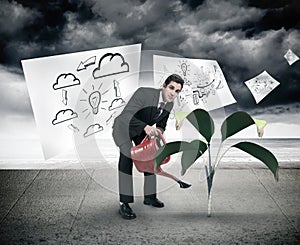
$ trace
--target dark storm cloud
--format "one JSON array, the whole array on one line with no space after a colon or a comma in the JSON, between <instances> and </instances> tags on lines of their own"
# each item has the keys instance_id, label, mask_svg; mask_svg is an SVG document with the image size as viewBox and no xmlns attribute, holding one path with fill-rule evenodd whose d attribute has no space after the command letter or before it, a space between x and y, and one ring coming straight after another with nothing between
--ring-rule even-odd
<instances>
[{"instance_id":1,"label":"dark storm cloud","mask_svg":"<svg viewBox=\"0 0 300 245\"><path fill-rule=\"evenodd\" d=\"M88 19L92 19L93 15L89 7L83 3L68 1L25 1L19 0L17 1L4 1L0 2L1 15L0 20L0 44L2 52L0 54L0 61L5 64L12 65L19 65L20 58L21 59L40 56L51 55L65 51L59 45L61 38L61 34L68 20L65 13L71 12L76 12L76 21L80 22L84 22Z\"/></svg>"},{"instance_id":2,"label":"dark storm cloud","mask_svg":"<svg viewBox=\"0 0 300 245\"><path fill-rule=\"evenodd\" d=\"M106 1L102 0L62 1L0 1L0 64L14 66L20 68L21 59L116 46L141 42L144 50L162 50L175 53L183 57L213 59L218 61L233 93L239 104L242 108L261 107L299 102L300 86L299 61L290 67L283 57L286 51L290 48L300 57L300 49L299 16L299 1L275 1L251 0L247 1L237 0L230 1L214 0L200 1L190 0L164 1L154 0L150 1L134 0L122 1L114 0ZM244 82L266 70L282 84L257 106Z\"/></svg>"},{"instance_id":3,"label":"dark storm cloud","mask_svg":"<svg viewBox=\"0 0 300 245\"><path fill-rule=\"evenodd\" d=\"M134 38L132 39L146 38L156 32L164 30L164 28L168 28L168 24L171 23L175 24L177 18L181 16L181 7L179 2L157 1L159 0L147 1L143 4L139 4L135 1L126 2L122 2L115 0L111 0L109 5L106 0L97 0L93 5L92 9L95 14L99 14L104 17L107 23L113 23L116 28L115 34L123 39ZM176 25L172 27L176 29Z\"/></svg>"},{"instance_id":4,"label":"dark storm cloud","mask_svg":"<svg viewBox=\"0 0 300 245\"><path fill-rule=\"evenodd\" d=\"M23 37L22 33L24 28L32 23L33 23L34 19L38 17L38 12L33 10L24 8L22 5L15 2L1 1L0 4L0 63L8 63L13 60L15 64L14 56L10 52L8 45L10 43L17 39L22 39Z\"/></svg>"},{"instance_id":5,"label":"dark storm cloud","mask_svg":"<svg viewBox=\"0 0 300 245\"><path fill-rule=\"evenodd\" d=\"M200 5L204 3L203 2L206 0L182 0L180 1L184 4L187 4L191 9L195 9L196 8Z\"/></svg>"},{"instance_id":6,"label":"dark storm cloud","mask_svg":"<svg viewBox=\"0 0 300 245\"><path fill-rule=\"evenodd\" d=\"M282 28L282 27L288 30L291 28L300 29L300 1L296 0L279 0L275 1L259 0L249 0L249 5L258 8L265 9L266 11L265 15L257 23L257 27L260 27L262 30L273 29L277 30Z\"/></svg>"}]
</instances>

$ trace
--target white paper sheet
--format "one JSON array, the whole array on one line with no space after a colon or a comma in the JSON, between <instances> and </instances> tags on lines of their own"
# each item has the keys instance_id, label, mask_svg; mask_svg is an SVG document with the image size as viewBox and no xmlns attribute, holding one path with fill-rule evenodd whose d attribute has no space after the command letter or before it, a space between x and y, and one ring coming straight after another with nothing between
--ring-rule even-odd
<instances>
[{"instance_id":1,"label":"white paper sheet","mask_svg":"<svg viewBox=\"0 0 300 245\"><path fill-rule=\"evenodd\" d=\"M83 142L94 136L99 138L111 136L111 127L118 108L122 108L125 104L126 97L134 91L138 86L141 44L116 47L67 54L26 60L22 60L22 64L29 92L36 123L39 131L45 159L55 156L68 150L74 148L74 137L81 138Z\"/></svg>"},{"instance_id":2,"label":"white paper sheet","mask_svg":"<svg viewBox=\"0 0 300 245\"><path fill-rule=\"evenodd\" d=\"M189 112L195 109L200 108L204 109L208 111L223 107L237 102L232 95L221 69L215 60L194 59L167 57L154 55L153 61L154 71L154 80L156 85L161 87L166 78L173 73L180 75L185 81L183 89L175 103L174 110L179 111L185 111Z\"/></svg>"},{"instance_id":3,"label":"white paper sheet","mask_svg":"<svg viewBox=\"0 0 300 245\"><path fill-rule=\"evenodd\" d=\"M263 72L257 76L245 82L246 86L248 87L252 94L257 104L264 98L273 90L277 87L280 83L277 81L265 71Z\"/></svg>"},{"instance_id":4,"label":"white paper sheet","mask_svg":"<svg viewBox=\"0 0 300 245\"><path fill-rule=\"evenodd\" d=\"M285 60L286 59L290 66L294 63L299 60L299 57L290 49L289 49L284 56Z\"/></svg>"}]
</instances>

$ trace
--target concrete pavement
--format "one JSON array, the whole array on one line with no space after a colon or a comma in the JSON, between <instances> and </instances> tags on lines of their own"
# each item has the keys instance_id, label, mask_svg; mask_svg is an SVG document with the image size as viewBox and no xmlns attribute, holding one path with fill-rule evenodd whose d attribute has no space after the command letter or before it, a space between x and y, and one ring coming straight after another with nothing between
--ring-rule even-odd
<instances>
[{"instance_id":1,"label":"concrete pavement","mask_svg":"<svg viewBox=\"0 0 300 245\"><path fill-rule=\"evenodd\" d=\"M143 198L139 195L132 206L138 217L134 220L122 220L118 213L118 195L115 191L117 184L117 173L111 169L84 170L0 170L0 244L230 244L234 243L267 244L300 244L300 211L299 207L300 195L300 187L299 183L300 169L280 169L280 181L276 183L271 173L265 169L218 169L215 176L213 187L213 199L212 216L207 218L207 195L206 182L200 181L198 169L191 169L183 179L194 185L188 189L180 189L177 185L171 184L171 180L159 176L158 185L170 184L159 192L159 197L165 204L165 208L159 209L143 205ZM135 189L138 194L142 183L139 179L135 181ZM107 186L100 184L107 182Z\"/></svg>"}]
</instances>

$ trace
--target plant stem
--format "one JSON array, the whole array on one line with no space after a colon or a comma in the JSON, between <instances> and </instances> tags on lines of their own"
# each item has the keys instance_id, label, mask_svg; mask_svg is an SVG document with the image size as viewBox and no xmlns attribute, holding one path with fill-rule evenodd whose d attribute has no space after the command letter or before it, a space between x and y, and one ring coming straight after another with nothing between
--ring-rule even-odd
<instances>
[{"instance_id":1,"label":"plant stem","mask_svg":"<svg viewBox=\"0 0 300 245\"><path fill-rule=\"evenodd\" d=\"M209 168L209 175L210 175L212 171L211 156L211 150L210 143L208 143L208 148L209 160L208 158L209 162L208 160Z\"/></svg>"},{"instance_id":2,"label":"plant stem","mask_svg":"<svg viewBox=\"0 0 300 245\"><path fill-rule=\"evenodd\" d=\"M208 168L206 165L205 168L207 177L208 193L208 217L212 216L211 215L212 197L212 186L214 174L214 168L212 167L211 160L210 144L208 142L208 151L209 157Z\"/></svg>"},{"instance_id":3,"label":"plant stem","mask_svg":"<svg viewBox=\"0 0 300 245\"><path fill-rule=\"evenodd\" d=\"M212 203L212 190L211 188L208 198L208 212L207 216L210 217L211 217L211 213Z\"/></svg>"},{"instance_id":4,"label":"plant stem","mask_svg":"<svg viewBox=\"0 0 300 245\"><path fill-rule=\"evenodd\" d=\"M211 167L210 149L209 145L208 144L209 154L209 171L208 171L206 166L207 181L208 185L208 212L207 216L210 217L211 217L212 201L212 183L215 171L215 170L223 157L231 147L228 147L222 154L218 160L218 156L220 152L221 146L223 144L220 144L220 145L216 159L216 165L215 163L213 170Z\"/></svg>"}]
</instances>

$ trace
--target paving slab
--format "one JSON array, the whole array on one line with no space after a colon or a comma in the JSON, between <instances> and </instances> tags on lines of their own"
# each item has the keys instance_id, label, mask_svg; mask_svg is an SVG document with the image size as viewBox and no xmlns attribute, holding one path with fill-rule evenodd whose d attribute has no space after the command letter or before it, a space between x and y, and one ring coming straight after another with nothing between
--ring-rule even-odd
<instances>
[{"instance_id":1,"label":"paving slab","mask_svg":"<svg viewBox=\"0 0 300 245\"><path fill-rule=\"evenodd\" d=\"M39 172L38 170L26 171L1 170L0 173L0 223L14 206L19 199L24 193L32 183L37 176Z\"/></svg>"},{"instance_id":2,"label":"paving slab","mask_svg":"<svg viewBox=\"0 0 300 245\"><path fill-rule=\"evenodd\" d=\"M69 170L65 171L57 170L41 171L30 186L18 200L12 209L1 224L0 233L1 241L7 243L22 243L26 241L30 243L37 242L52 242L65 240L75 219L86 189L90 181L90 177L85 171ZM17 171L22 177L24 171Z\"/></svg>"},{"instance_id":3,"label":"paving slab","mask_svg":"<svg viewBox=\"0 0 300 245\"><path fill-rule=\"evenodd\" d=\"M184 176L184 180L192 184L191 188L183 190L166 178L158 176L158 183L167 183L168 187L158 193L160 199L164 201L166 207L159 209L149 206L143 205L143 197L139 194L135 199L135 203L131 205L138 217L134 220L123 220L118 213L118 195L115 191L117 180L115 170L56 170L36 172L16 171L5 171L1 173L1 197L13 195L18 196L16 202L13 198L6 201L14 204L0 224L0 244L7 244L230 244L235 243L242 244L246 243L255 244L299 244L300 240L299 231L299 186L298 181L300 174L300 169L285 169L280 171L280 179L277 183L270 172L265 169L218 169L216 173L213 188L213 201L212 216L207 218L207 190L206 183L197 169L192 169ZM16 184L16 195L12 184L10 188L5 187L6 179L11 183L21 183L24 178L24 187L20 192L20 185ZM105 188L99 178L103 178L116 185L112 188ZM135 183L135 189L141 189L142 180L138 179Z\"/></svg>"},{"instance_id":4,"label":"paving slab","mask_svg":"<svg viewBox=\"0 0 300 245\"><path fill-rule=\"evenodd\" d=\"M272 179L272 175L270 175L268 171L261 171L254 169L253 171L263 186L276 204L279 208L282 213L289 221L295 228L299 233L300 229L300 210L299 206L300 194L300 186L299 179L300 181L299 175L295 174L297 170L293 169L287 169L279 171L280 179L276 184Z\"/></svg>"}]
</instances>

